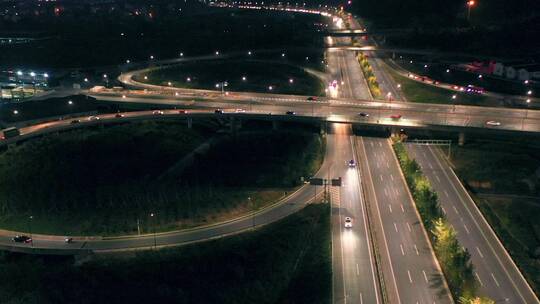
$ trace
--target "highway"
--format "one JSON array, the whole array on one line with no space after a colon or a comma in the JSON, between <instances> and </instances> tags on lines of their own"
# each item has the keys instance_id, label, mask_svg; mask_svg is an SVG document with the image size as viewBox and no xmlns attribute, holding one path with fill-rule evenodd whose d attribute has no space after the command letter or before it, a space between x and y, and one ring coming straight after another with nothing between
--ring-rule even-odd
<instances>
[{"instance_id":1,"label":"highway","mask_svg":"<svg viewBox=\"0 0 540 304\"><path fill-rule=\"evenodd\" d=\"M371 214L373 214L372 227L377 233L379 251L385 276L385 285L390 303L453 303L451 296L420 219L401 173L400 169L388 140L383 138L359 137L355 140L364 178L363 182L366 190Z\"/></svg>"},{"instance_id":2,"label":"highway","mask_svg":"<svg viewBox=\"0 0 540 304\"><path fill-rule=\"evenodd\" d=\"M540 303L538 299L485 219L438 149L427 145L416 145L411 143L406 145L410 155L418 162L438 195L440 204L446 217L457 233L459 243L467 249L471 255L471 259L475 269L475 275L479 283L481 293L493 299L498 303Z\"/></svg>"},{"instance_id":3,"label":"highway","mask_svg":"<svg viewBox=\"0 0 540 304\"><path fill-rule=\"evenodd\" d=\"M331 163L330 176L342 178L342 187L331 187L330 193L332 206L332 251L333 289L334 303L382 303L378 285L378 280L375 268L367 222L365 206L363 199L360 181L357 168L349 168L348 161L356 160L354 151L352 131L349 124L331 124L328 138L327 146L333 146L335 152L330 159ZM345 217L351 217L354 225L350 228L344 228Z\"/></svg>"}]
</instances>

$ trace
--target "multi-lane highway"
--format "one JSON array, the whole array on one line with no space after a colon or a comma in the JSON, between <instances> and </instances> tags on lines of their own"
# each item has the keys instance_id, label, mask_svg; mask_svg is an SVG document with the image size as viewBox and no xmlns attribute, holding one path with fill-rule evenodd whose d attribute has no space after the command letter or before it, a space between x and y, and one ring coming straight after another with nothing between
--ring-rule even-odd
<instances>
[{"instance_id":1,"label":"multi-lane highway","mask_svg":"<svg viewBox=\"0 0 540 304\"><path fill-rule=\"evenodd\" d=\"M328 160L331 164L330 175L343 178L341 187L331 187L332 219L332 247L333 291L334 303L382 303L377 274L369 230L364 199L362 193L359 173L356 167L350 167L348 163L351 159L356 163L356 155L353 144L354 138L350 125L342 124L331 124L326 146L335 146L335 153ZM344 226L346 217L350 217L352 221L352 227L348 228Z\"/></svg>"},{"instance_id":2,"label":"multi-lane highway","mask_svg":"<svg viewBox=\"0 0 540 304\"><path fill-rule=\"evenodd\" d=\"M369 204L370 212L373 216L372 227L376 232L378 241L377 245L385 278L385 284L388 297L391 303L453 303L447 284L432 249L426 233L409 192L390 144L387 139L380 138L358 137L356 141L358 156L362 170L363 182Z\"/></svg>"},{"instance_id":3,"label":"multi-lane highway","mask_svg":"<svg viewBox=\"0 0 540 304\"><path fill-rule=\"evenodd\" d=\"M406 146L410 154L420 165L438 195L440 204L446 217L457 233L459 243L469 251L479 285L482 294L490 297L498 303L540 303L538 299L489 225L438 149L428 145L416 145L411 143Z\"/></svg>"}]
</instances>

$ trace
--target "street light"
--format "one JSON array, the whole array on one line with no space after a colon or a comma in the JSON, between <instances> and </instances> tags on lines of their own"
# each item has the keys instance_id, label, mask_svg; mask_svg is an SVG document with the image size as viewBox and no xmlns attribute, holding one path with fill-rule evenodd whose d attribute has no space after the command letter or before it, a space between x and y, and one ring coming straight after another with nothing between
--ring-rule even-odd
<instances>
[{"instance_id":1,"label":"street light","mask_svg":"<svg viewBox=\"0 0 540 304\"><path fill-rule=\"evenodd\" d=\"M256 227L255 226L255 211L254 204L251 198L252 197L248 197L249 203L252 209L252 228Z\"/></svg>"},{"instance_id":2,"label":"street light","mask_svg":"<svg viewBox=\"0 0 540 304\"><path fill-rule=\"evenodd\" d=\"M401 88L401 84L397 84L397 88L400 89Z\"/></svg>"},{"instance_id":3,"label":"street light","mask_svg":"<svg viewBox=\"0 0 540 304\"><path fill-rule=\"evenodd\" d=\"M252 54L252 52L250 51L248 51L248 55L251 56Z\"/></svg>"},{"instance_id":4,"label":"street light","mask_svg":"<svg viewBox=\"0 0 540 304\"><path fill-rule=\"evenodd\" d=\"M217 56L220 54L219 51L216 51L215 54Z\"/></svg>"},{"instance_id":5,"label":"street light","mask_svg":"<svg viewBox=\"0 0 540 304\"><path fill-rule=\"evenodd\" d=\"M290 85L291 84L295 83L294 82L294 81L291 77L289 80Z\"/></svg>"},{"instance_id":6,"label":"street light","mask_svg":"<svg viewBox=\"0 0 540 304\"><path fill-rule=\"evenodd\" d=\"M471 7L473 7L475 5L475 1L474 0L470 0L468 1L467 2L467 6L468 10L467 15L467 21L470 21L470 17Z\"/></svg>"},{"instance_id":7,"label":"street light","mask_svg":"<svg viewBox=\"0 0 540 304\"><path fill-rule=\"evenodd\" d=\"M242 76L242 81L246 81L247 80L246 76Z\"/></svg>"},{"instance_id":8,"label":"street light","mask_svg":"<svg viewBox=\"0 0 540 304\"><path fill-rule=\"evenodd\" d=\"M18 110L15 110L14 109L13 114L17 115L19 113Z\"/></svg>"},{"instance_id":9,"label":"street light","mask_svg":"<svg viewBox=\"0 0 540 304\"><path fill-rule=\"evenodd\" d=\"M531 95L532 94L532 90L528 90L527 93L527 95Z\"/></svg>"},{"instance_id":10,"label":"street light","mask_svg":"<svg viewBox=\"0 0 540 304\"><path fill-rule=\"evenodd\" d=\"M154 230L154 248L157 248L156 233L156 220L158 219L155 219L153 220L154 224L153 222ZM153 218L157 215L154 213L150 213L150 217Z\"/></svg>"},{"instance_id":11,"label":"street light","mask_svg":"<svg viewBox=\"0 0 540 304\"><path fill-rule=\"evenodd\" d=\"M180 57L183 57L184 55L184 53L182 52L180 52Z\"/></svg>"},{"instance_id":12,"label":"street light","mask_svg":"<svg viewBox=\"0 0 540 304\"><path fill-rule=\"evenodd\" d=\"M273 86L269 86L268 89L270 91L272 91L273 90Z\"/></svg>"},{"instance_id":13,"label":"street light","mask_svg":"<svg viewBox=\"0 0 540 304\"><path fill-rule=\"evenodd\" d=\"M72 105L73 103L72 99L71 101L70 99L68 102L69 105Z\"/></svg>"},{"instance_id":14,"label":"street light","mask_svg":"<svg viewBox=\"0 0 540 304\"><path fill-rule=\"evenodd\" d=\"M33 241L32 226L32 222L33 216L31 215L30 214L28 223L29 227L29 230L31 242L29 243L31 243L31 247L33 247Z\"/></svg>"}]
</instances>

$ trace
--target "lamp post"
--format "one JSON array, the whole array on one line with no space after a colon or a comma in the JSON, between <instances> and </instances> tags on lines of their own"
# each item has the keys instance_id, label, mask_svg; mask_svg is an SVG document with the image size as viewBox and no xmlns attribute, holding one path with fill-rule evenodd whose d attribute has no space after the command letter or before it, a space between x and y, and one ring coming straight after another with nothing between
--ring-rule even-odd
<instances>
[{"instance_id":1,"label":"lamp post","mask_svg":"<svg viewBox=\"0 0 540 304\"><path fill-rule=\"evenodd\" d=\"M470 20L471 6L472 8L475 4L475 1L474 0L470 0L466 2L467 6L467 21L471 21Z\"/></svg>"},{"instance_id":2,"label":"lamp post","mask_svg":"<svg viewBox=\"0 0 540 304\"><path fill-rule=\"evenodd\" d=\"M251 198L252 197L248 197L249 202L252 209L252 228L256 227L255 226L255 211L254 204Z\"/></svg>"},{"instance_id":3,"label":"lamp post","mask_svg":"<svg viewBox=\"0 0 540 304\"><path fill-rule=\"evenodd\" d=\"M153 227L154 233L153 232L154 244L154 249L158 248L157 247L156 234L156 222L157 218L155 213L150 213L150 217L153 218ZM155 220L154 218L155 216L156 218Z\"/></svg>"},{"instance_id":4,"label":"lamp post","mask_svg":"<svg viewBox=\"0 0 540 304\"><path fill-rule=\"evenodd\" d=\"M29 219L28 223L30 236L31 241L30 244L31 242L31 247L33 247L33 240L32 225L32 221L33 217L31 214L28 219Z\"/></svg>"}]
</instances>

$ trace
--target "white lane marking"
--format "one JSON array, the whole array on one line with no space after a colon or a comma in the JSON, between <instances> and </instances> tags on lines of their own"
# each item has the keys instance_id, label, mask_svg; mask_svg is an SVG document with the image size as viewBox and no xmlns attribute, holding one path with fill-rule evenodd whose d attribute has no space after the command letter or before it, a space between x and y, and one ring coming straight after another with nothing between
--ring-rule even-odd
<instances>
[{"instance_id":1,"label":"white lane marking","mask_svg":"<svg viewBox=\"0 0 540 304\"><path fill-rule=\"evenodd\" d=\"M493 273L491 273L491 275L494 281L499 288L500 286L500 285L496 278L495 277Z\"/></svg>"},{"instance_id":2,"label":"white lane marking","mask_svg":"<svg viewBox=\"0 0 540 304\"><path fill-rule=\"evenodd\" d=\"M485 286L484 285L477 272L474 272L475 275L481 286Z\"/></svg>"},{"instance_id":3,"label":"white lane marking","mask_svg":"<svg viewBox=\"0 0 540 304\"><path fill-rule=\"evenodd\" d=\"M371 147L373 147L374 143L373 145L373 142L370 142Z\"/></svg>"},{"instance_id":4,"label":"white lane marking","mask_svg":"<svg viewBox=\"0 0 540 304\"><path fill-rule=\"evenodd\" d=\"M411 275L409 270L407 270L408 276L410 283L413 283Z\"/></svg>"},{"instance_id":5,"label":"white lane marking","mask_svg":"<svg viewBox=\"0 0 540 304\"><path fill-rule=\"evenodd\" d=\"M356 271L358 277L359 275L359 266L360 265L356 264Z\"/></svg>"},{"instance_id":6,"label":"white lane marking","mask_svg":"<svg viewBox=\"0 0 540 304\"><path fill-rule=\"evenodd\" d=\"M455 206L453 206L453 208L456 214L459 214L459 212Z\"/></svg>"},{"instance_id":7,"label":"white lane marking","mask_svg":"<svg viewBox=\"0 0 540 304\"><path fill-rule=\"evenodd\" d=\"M432 168L433 170L433 167L431 163L428 163L428 164L431 170Z\"/></svg>"},{"instance_id":8,"label":"white lane marking","mask_svg":"<svg viewBox=\"0 0 540 304\"><path fill-rule=\"evenodd\" d=\"M393 174L390 174L391 180L394 181L394 179Z\"/></svg>"},{"instance_id":9,"label":"white lane marking","mask_svg":"<svg viewBox=\"0 0 540 304\"><path fill-rule=\"evenodd\" d=\"M399 205L401 206L401 209L403 213L405 212L403 204Z\"/></svg>"},{"instance_id":10,"label":"white lane marking","mask_svg":"<svg viewBox=\"0 0 540 304\"><path fill-rule=\"evenodd\" d=\"M470 232L467 226L466 225L465 223L464 226L464 227L468 235L469 233L470 235Z\"/></svg>"},{"instance_id":11,"label":"white lane marking","mask_svg":"<svg viewBox=\"0 0 540 304\"><path fill-rule=\"evenodd\" d=\"M390 213L392 213L392 209L390 204L388 205Z\"/></svg>"},{"instance_id":12,"label":"white lane marking","mask_svg":"<svg viewBox=\"0 0 540 304\"><path fill-rule=\"evenodd\" d=\"M388 168L390 168L389 163L390 162L386 162L387 169Z\"/></svg>"},{"instance_id":13,"label":"white lane marking","mask_svg":"<svg viewBox=\"0 0 540 304\"><path fill-rule=\"evenodd\" d=\"M422 152L424 157L427 157L425 152Z\"/></svg>"},{"instance_id":14,"label":"white lane marking","mask_svg":"<svg viewBox=\"0 0 540 304\"><path fill-rule=\"evenodd\" d=\"M447 191L445 189L444 192L447 198L448 197L449 199L449 195Z\"/></svg>"},{"instance_id":15,"label":"white lane marking","mask_svg":"<svg viewBox=\"0 0 540 304\"><path fill-rule=\"evenodd\" d=\"M380 168L379 163L380 162L376 162L376 166L378 170Z\"/></svg>"},{"instance_id":16,"label":"white lane marking","mask_svg":"<svg viewBox=\"0 0 540 304\"><path fill-rule=\"evenodd\" d=\"M407 227L410 233L412 230L410 225L407 221L406 225L407 223Z\"/></svg>"},{"instance_id":17,"label":"white lane marking","mask_svg":"<svg viewBox=\"0 0 540 304\"><path fill-rule=\"evenodd\" d=\"M402 255L406 255L405 254L402 244L400 244L400 248L402 253Z\"/></svg>"},{"instance_id":18,"label":"white lane marking","mask_svg":"<svg viewBox=\"0 0 540 304\"><path fill-rule=\"evenodd\" d=\"M360 295L360 304L363 304L363 296L361 292Z\"/></svg>"},{"instance_id":19,"label":"white lane marking","mask_svg":"<svg viewBox=\"0 0 540 304\"><path fill-rule=\"evenodd\" d=\"M388 196L388 193L387 188L384 188L384 192L385 196Z\"/></svg>"},{"instance_id":20,"label":"white lane marking","mask_svg":"<svg viewBox=\"0 0 540 304\"><path fill-rule=\"evenodd\" d=\"M445 216L447 212L446 212L445 208L441 206L441 208L443 212L444 215L445 213Z\"/></svg>"},{"instance_id":21,"label":"white lane marking","mask_svg":"<svg viewBox=\"0 0 540 304\"><path fill-rule=\"evenodd\" d=\"M395 231L398 232L397 224L395 222L393 223L394 225Z\"/></svg>"},{"instance_id":22,"label":"white lane marking","mask_svg":"<svg viewBox=\"0 0 540 304\"><path fill-rule=\"evenodd\" d=\"M436 173L435 176L438 182L440 183L441 182L439 177Z\"/></svg>"},{"instance_id":23,"label":"white lane marking","mask_svg":"<svg viewBox=\"0 0 540 304\"><path fill-rule=\"evenodd\" d=\"M380 175L380 180L383 181L383 177L384 176Z\"/></svg>"},{"instance_id":24,"label":"white lane marking","mask_svg":"<svg viewBox=\"0 0 540 304\"><path fill-rule=\"evenodd\" d=\"M417 256L418 254L419 256L419 252L417 247L415 243L414 246Z\"/></svg>"},{"instance_id":25,"label":"white lane marking","mask_svg":"<svg viewBox=\"0 0 540 304\"><path fill-rule=\"evenodd\" d=\"M379 146L382 147L382 142L379 141ZM384 153L384 152L383 151L383 153Z\"/></svg>"},{"instance_id":26,"label":"white lane marking","mask_svg":"<svg viewBox=\"0 0 540 304\"><path fill-rule=\"evenodd\" d=\"M424 278L426 283L428 283L428 280L425 270L422 270Z\"/></svg>"},{"instance_id":27,"label":"white lane marking","mask_svg":"<svg viewBox=\"0 0 540 304\"><path fill-rule=\"evenodd\" d=\"M480 247L476 247L476 249L479 254L481 258L485 258L484 257L479 248Z\"/></svg>"}]
</instances>

